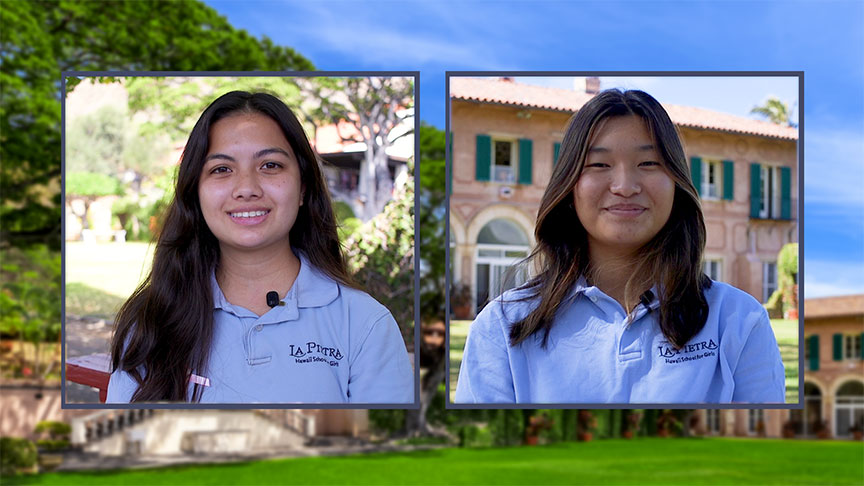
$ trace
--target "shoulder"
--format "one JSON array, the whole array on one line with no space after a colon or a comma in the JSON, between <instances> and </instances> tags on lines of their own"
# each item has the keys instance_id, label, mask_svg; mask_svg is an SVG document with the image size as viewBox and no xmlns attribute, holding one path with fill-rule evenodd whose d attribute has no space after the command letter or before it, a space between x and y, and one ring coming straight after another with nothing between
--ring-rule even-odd
<instances>
[{"instance_id":1,"label":"shoulder","mask_svg":"<svg viewBox=\"0 0 864 486\"><path fill-rule=\"evenodd\" d=\"M712 286L704 292L709 308L709 313L715 316L722 332L735 331L747 334L756 326L762 323L770 324L766 310L760 302L747 292L722 282L712 281Z\"/></svg>"},{"instance_id":2,"label":"shoulder","mask_svg":"<svg viewBox=\"0 0 864 486\"><path fill-rule=\"evenodd\" d=\"M350 310L353 316L364 317L367 319L377 320L379 318L391 315L390 311L382 304L365 292L342 284L338 284L339 294L338 299Z\"/></svg>"},{"instance_id":3,"label":"shoulder","mask_svg":"<svg viewBox=\"0 0 864 486\"><path fill-rule=\"evenodd\" d=\"M476 317L471 326L471 331L487 334L502 333L507 337L512 326L526 317L539 305L539 297L535 296L534 288L522 286L505 292L488 303Z\"/></svg>"}]
</instances>

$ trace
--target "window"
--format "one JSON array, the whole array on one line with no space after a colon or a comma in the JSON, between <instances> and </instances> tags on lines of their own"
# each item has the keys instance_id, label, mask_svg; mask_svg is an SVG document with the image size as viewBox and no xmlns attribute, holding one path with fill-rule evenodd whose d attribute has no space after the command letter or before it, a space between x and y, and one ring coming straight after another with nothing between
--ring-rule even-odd
<instances>
[{"instance_id":1,"label":"window","mask_svg":"<svg viewBox=\"0 0 864 486\"><path fill-rule=\"evenodd\" d=\"M713 280L718 281L722 281L722 260L718 259L706 259L703 263L703 271L707 276Z\"/></svg>"},{"instance_id":2,"label":"window","mask_svg":"<svg viewBox=\"0 0 864 486\"><path fill-rule=\"evenodd\" d=\"M719 434L720 430L720 410L716 409L707 409L706 412L706 426L708 434Z\"/></svg>"},{"instance_id":3,"label":"window","mask_svg":"<svg viewBox=\"0 0 864 486\"><path fill-rule=\"evenodd\" d=\"M501 140L493 139L493 144L494 150L492 164L492 180L496 182L507 183L515 183L516 178L515 175L516 145L512 140Z\"/></svg>"},{"instance_id":4,"label":"window","mask_svg":"<svg viewBox=\"0 0 864 486\"><path fill-rule=\"evenodd\" d=\"M835 407L834 433L835 437L850 437L852 427L864 427L864 383L857 381L848 381L837 389Z\"/></svg>"},{"instance_id":5,"label":"window","mask_svg":"<svg viewBox=\"0 0 864 486\"><path fill-rule=\"evenodd\" d=\"M843 358L846 360L860 360L862 355L862 334L847 334L843 336L843 351L844 349Z\"/></svg>"},{"instance_id":6,"label":"window","mask_svg":"<svg viewBox=\"0 0 864 486\"><path fill-rule=\"evenodd\" d=\"M765 422L764 411L763 409L750 409L748 415L748 433L753 434L759 434L764 433Z\"/></svg>"},{"instance_id":7,"label":"window","mask_svg":"<svg viewBox=\"0 0 864 486\"><path fill-rule=\"evenodd\" d=\"M762 282L763 292L763 296L762 303L767 302L770 297L777 289L777 266L776 262L763 262Z\"/></svg>"},{"instance_id":8,"label":"window","mask_svg":"<svg viewBox=\"0 0 864 486\"><path fill-rule=\"evenodd\" d=\"M730 160L708 159L704 159L701 157L691 157L691 178L701 198L711 200L734 200L734 162Z\"/></svg>"},{"instance_id":9,"label":"window","mask_svg":"<svg viewBox=\"0 0 864 486\"><path fill-rule=\"evenodd\" d=\"M490 300L499 295L504 291L522 284L528 279L524 268L511 268L517 263L527 256L530 242L524 232L513 222L502 219L496 219L486 224L478 234L477 243L476 276L476 303L478 312Z\"/></svg>"},{"instance_id":10,"label":"window","mask_svg":"<svg viewBox=\"0 0 864 486\"><path fill-rule=\"evenodd\" d=\"M506 184L520 184L531 185L533 173L532 164L533 144L531 139L517 139L478 134L476 140L475 178L478 181L488 181Z\"/></svg>"},{"instance_id":11,"label":"window","mask_svg":"<svg viewBox=\"0 0 864 486\"><path fill-rule=\"evenodd\" d=\"M702 186L701 193L703 198L708 199L720 199L722 196L722 166L720 161L705 160L702 174Z\"/></svg>"},{"instance_id":12,"label":"window","mask_svg":"<svg viewBox=\"0 0 864 486\"><path fill-rule=\"evenodd\" d=\"M761 200L760 205L760 218L779 218L779 211L780 207L779 200L779 167L761 166L761 191L760 196Z\"/></svg>"},{"instance_id":13,"label":"window","mask_svg":"<svg viewBox=\"0 0 864 486\"><path fill-rule=\"evenodd\" d=\"M791 219L791 168L758 164L751 164L751 217L765 219Z\"/></svg>"}]
</instances>

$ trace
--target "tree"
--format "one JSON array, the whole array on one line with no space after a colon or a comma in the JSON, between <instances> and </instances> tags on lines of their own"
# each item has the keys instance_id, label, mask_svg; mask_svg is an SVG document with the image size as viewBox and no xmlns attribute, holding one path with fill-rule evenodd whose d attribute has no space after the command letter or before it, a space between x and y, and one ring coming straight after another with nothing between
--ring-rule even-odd
<instances>
[{"instance_id":1,"label":"tree","mask_svg":"<svg viewBox=\"0 0 864 486\"><path fill-rule=\"evenodd\" d=\"M109 8L97 1L33 1L7 0L0 12L0 70L0 158L3 162L0 172L0 248L40 242L59 248L60 220L60 80L62 71L107 70L284 70L288 69L311 70L313 64L289 48L276 46L267 38L257 39L233 27L213 9L199 2L162 2L154 0L112 3ZM72 89L78 80L70 77L66 87Z\"/></svg>"},{"instance_id":2,"label":"tree","mask_svg":"<svg viewBox=\"0 0 864 486\"><path fill-rule=\"evenodd\" d=\"M791 110L787 104L775 96L769 96L762 105L754 106L749 113L761 115L774 123L784 125L795 126L791 121Z\"/></svg>"},{"instance_id":3,"label":"tree","mask_svg":"<svg viewBox=\"0 0 864 486\"><path fill-rule=\"evenodd\" d=\"M389 173L387 151L399 138L413 134L413 130L396 130L405 120L414 116L413 81L409 78L383 77L352 78L318 78L303 84L306 91L319 101L319 108L313 112L316 118L335 124L338 130L343 121L354 127L351 133L338 132L344 142L361 143L365 145L364 159L361 164L358 185L360 200L355 205L354 211L362 221L367 221L380 212L390 199L393 183Z\"/></svg>"},{"instance_id":4,"label":"tree","mask_svg":"<svg viewBox=\"0 0 864 486\"><path fill-rule=\"evenodd\" d=\"M66 195L83 200L84 205L84 209L80 214L76 214L81 220L83 230L89 228L87 216L91 204L100 197L111 195L119 195L122 193L120 183L116 178L102 173L82 172L73 172L66 175Z\"/></svg>"}]
</instances>

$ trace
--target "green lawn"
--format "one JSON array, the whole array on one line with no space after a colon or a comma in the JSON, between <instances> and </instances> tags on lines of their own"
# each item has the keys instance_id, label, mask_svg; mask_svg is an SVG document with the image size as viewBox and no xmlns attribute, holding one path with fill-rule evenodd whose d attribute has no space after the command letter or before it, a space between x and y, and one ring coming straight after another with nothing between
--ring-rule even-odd
<instances>
[{"instance_id":1,"label":"green lawn","mask_svg":"<svg viewBox=\"0 0 864 486\"><path fill-rule=\"evenodd\" d=\"M219 484L546 484L711 484L734 485L757 484L861 484L864 479L864 444L859 442L738 439L654 439L611 440L532 447L475 449L442 449L404 453L389 453L352 456L285 459L245 463L86 473L51 473L26 479L25 484L65 485L138 484Z\"/></svg>"},{"instance_id":2,"label":"green lawn","mask_svg":"<svg viewBox=\"0 0 864 486\"><path fill-rule=\"evenodd\" d=\"M152 252L149 244L140 242L116 243L93 243L67 242L64 262L66 274L66 304L68 313L79 315L89 315L112 318L116 309L134 290L150 269Z\"/></svg>"},{"instance_id":3,"label":"green lawn","mask_svg":"<svg viewBox=\"0 0 864 486\"><path fill-rule=\"evenodd\" d=\"M798 320L790 320L778 319L771 321L778 343L784 364L786 376L786 403L798 403ZM471 321L467 320L450 320L450 382L451 402L455 392L465 341Z\"/></svg>"}]
</instances>

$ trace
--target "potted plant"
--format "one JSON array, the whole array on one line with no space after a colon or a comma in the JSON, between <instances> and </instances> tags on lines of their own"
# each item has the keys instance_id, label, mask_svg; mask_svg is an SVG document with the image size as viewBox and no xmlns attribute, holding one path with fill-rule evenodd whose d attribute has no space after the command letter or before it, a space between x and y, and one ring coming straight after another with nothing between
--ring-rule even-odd
<instances>
[{"instance_id":1,"label":"potted plant","mask_svg":"<svg viewBox=\"0 0 864 486\"><path fill-rule=\"evenodd\" d=\"M849 428L849 431L852 435L854 440L860 440L864 439L864 427L860 421L857 421L853 426Z\"/></svg>"},{"instance_id":2,"label":"potted plant","mask_svg":"<svg viewBox=\"0 0 864 486\"><path fill-rule=\"evenodd\" d=\"M682 426L681 422L677 419L671 410L666 410L657 417L657 435L660 437L670 437L675 432L679 431Z\"/></svg>"},{"instance_id":3,"label":"potted plant","mask_svg":"<svg viewBox=\"0 0 864 486\"><path fill-rule=\"evenodd\" d=\"M638 430L641 419L641 414L637 412L632 412L626 415L624 425L624 429L622 433L622 437L626 439L632 439L635 435Z\"/></svg>"},{"instance_id":4,"label":"potted plant","mask_svg":"<svg viewBox=\"0 0 864 486\"><path fill-rule=\"evenodd\" d=\"M816 421L814 425L814 430L818 439L830 439L830 432L827 426L827 422L824 420L820 421Z\"/></svg>"},{"instance_id":5,"label":"potted plant","mask_svg":"<svg viewBox=\"0 0 864 486\"><path fill-rule=\"evenodd\" d=\"M577 419L577 436L579 441L587 442L593 440L593 431L597 426L597 421L590 410L580 410Z\"/></svg>"},{"instance_id":6,"label":"potted plant","mask_svg":"<svg viewBox=\"0 0 864 486\"><path fill-rule=\"evenodd\" d=\"M538 444L540 432L546 430L550 430L554 422L544 414L537 416L533 416L529 418L529 423L525 430L525 445L533 446Z\"/></svg>"},{"instance_id":7,"label":"potted plant","mask_svg":"<svg viewBox=\"0 0 864 486\"><path fill-rule=\"evenodd\" d=\"M791 439L795 437L797 432L800 428L800 424L796 421L791 420L784 422L782 429L782 437L784 438Z\"/></svg>"},{"instance_id":8,"label":"potted plant","mask_svg":"<svg viewBox=\"0 0 864 486\"><path fill-rule=\"evenodd\" d=\"M457 283L452 287L450 295L450 301L454 316L458 319L467 319L471 317L471 289L467 284L461 283Z\"/></svg>"}]
</instances>

